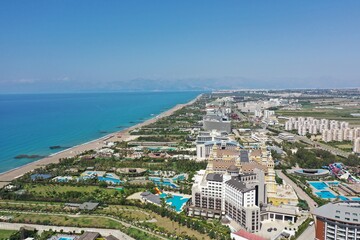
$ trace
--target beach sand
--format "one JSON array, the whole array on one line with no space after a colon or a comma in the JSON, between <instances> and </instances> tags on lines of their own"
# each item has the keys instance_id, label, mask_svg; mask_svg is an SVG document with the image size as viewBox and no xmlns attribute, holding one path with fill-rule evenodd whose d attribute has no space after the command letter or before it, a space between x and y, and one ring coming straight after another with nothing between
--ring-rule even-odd
<instances>
[{"instance_id":1,"label":"beach sand","mask_svg":"<svg viewBox=\"0 0 360 240\"><path fill-rule=\"evenodd\" d=\"M82 144L73 147L59 152L39 160L30 163L8 171L0 174L0 188L6 185L13 180L23 175L28 172L32 171L37 168L53 163L58 163L60 159L69 157L73 157L85 151L95 149L100 149L105 145L104 142L129 141L138 137L136 136L130 135L130 131L150 124L155 122L159 119L172 115L176 111L186 106L194 103L202 95L200 95L186 104L179 104L168 110L156 116L141 123L135 125L126 129L116 132L110 134L95 140Z\"/></svg>"}]
</instances>

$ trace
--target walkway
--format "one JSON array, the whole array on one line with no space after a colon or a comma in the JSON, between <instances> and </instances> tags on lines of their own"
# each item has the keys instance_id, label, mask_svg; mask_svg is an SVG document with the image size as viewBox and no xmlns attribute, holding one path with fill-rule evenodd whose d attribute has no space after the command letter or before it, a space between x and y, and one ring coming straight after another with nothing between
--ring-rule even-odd
<instances>
[{"instance_id":1,"label":"walkway","mask_svg":"<svg viewBox=\"0 0 360 240\"><path fill-rule=\"evenodd\" d=\"M18 230L22 227L26 226L28 227L32 227L36 229L40 232L47 231L51 229L55 231L59 232L62 230L65 232L70 232L81 233L82 230L86 231L97 232L104 236L112 235L118 238L118 239L131 240L136 240L131 237L127 235L119 230L112 229L96 228L81 228L75 227L57 226L53 226L36 224L32 224L14 223L13 223L4 222L0 223L0 228L6 230Z\"/></svg>"},{"instance_id":2,"label":"walkway","mask_svg":"<svg viewBox=\"0 0 360 240\"><path fill-rule=\"evenodd\" d=\"M149 231L136 226L120 220L116 218L111 217L97 214L90 214L86 215L74 214L52 213L42 213L23 211L10 211L9 211L6 210L1 212L5 212L13 213L34 214L43 215L45 214L62 216L75 217L100 217L109 219L117 222L122 224L123 225L128 228L133 228L154 236L158 238L166 240L167 238L164 237ZM53 226L47 226L51 228L48 229L54 229ZM0 228L1 230L2 223L0 223ZM113 231L117 231L121 232L119 230L115 230ZM87 229L85 228L80 228L81 231L81 229ZM75 229L79 229L79 228L73 228ZM30 224L25 224L28 225L32 225ZM105 229L108 230L112 230L110 229ZM123 234L126 234L124 233L120 232ZM152 222L153 220L149 221Z\"/></svg>"}]
</instances>

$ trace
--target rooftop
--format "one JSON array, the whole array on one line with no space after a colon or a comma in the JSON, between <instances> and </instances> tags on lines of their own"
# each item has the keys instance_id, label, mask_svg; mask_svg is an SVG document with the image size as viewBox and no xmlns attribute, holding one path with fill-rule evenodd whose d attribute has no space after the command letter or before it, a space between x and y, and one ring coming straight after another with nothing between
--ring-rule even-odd
<instances>
[{"instance_id":1,"label":"rooftop","mask_svg":"<svg viewBox=\"0 0 360 240\"><path fill-rule=\"evenodd\" d=\"M210 173L206 176L206 180L208 181L212 181L221 182L223 181L223 175L221 174Z\"/></svg>"},{"instance_id":2,"label":"rooftop","mask_svg":"<svg viewBox=\"0 0 360 240\"><path fill-rule=\"evenodd\" d=\"M245 192L250 190L252 189L247 188L245 183L241 181L238 177L234 177L232 178L225 183L228 185L229 185L234 188L242 192Z\"/></svg>"},{"instance_id":3,"label":"rooftop","mask_svg":"<svg viewBox=\"0 0 360 240\"><path fill-rule=\"evenodd\" d=\"M82 210L93 210L97 208L99 204L100 203L90 202L85 202L79 206L79 209Z\"/></svg>"},{"instance_id":4,"label":"rooftop","mask_svg":"<svg viewBox=\"0 0 360 240\"><path fill-rule=\"evenodd\" d=\"M332 202L315 209L314 214L314 215L325 218L337 221L346 222L348 223L359 224L360 216L360 201L340 201L336 202Z\"/></svg>"},{"instance_id":5,"label":"rooftop","mask_svg":"<svg viewBox=\"0 0 360 240\"><path fill-rule=\"evenodd\" d=\"M86 232L84 233L80 236L78 240L94 240L96 239L101 235L97 232Z\"/></svg>"},{"instance_id":6,"label":"rooftop","mask_svg":"<svg viewBox=\"0 0 360 240\"><path fill-rule=\"evenodd\" d=\"M160 196L152 194L153 193L148 192L144 192L142 193L141 194L141 195L145 200L158 205L162 205L161 204Z\"/></svg>"},{"instance_id":7,"label":"rooftop","mask_svg":"<svg viewBox=\"0 0 360 240\"><path fill-rule=\"evenodd\" d=\"M265 240L265 238L263 238L252 233L250 233L244 230L239 230L238 232L230 233L233 235L239 236L249 240Z\"/></svg>"}]
</instances>

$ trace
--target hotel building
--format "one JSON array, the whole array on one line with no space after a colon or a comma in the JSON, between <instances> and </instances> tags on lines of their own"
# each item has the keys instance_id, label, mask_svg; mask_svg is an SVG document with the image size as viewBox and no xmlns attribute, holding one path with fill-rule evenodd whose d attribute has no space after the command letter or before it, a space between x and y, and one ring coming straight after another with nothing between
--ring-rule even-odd
<instances>
[{"instance_id":1,"label":"hotel building","mask_svg":"<svg viewBox=\"0 0 360 240\"><path fill-rule=\"evenodd\" d=\"M315 240L360 240L360 201L344 201L342 202L337 202L329 203L318 208L314 210L315 220L316 218L315 225Z\"/></svg>"}]
</instances>

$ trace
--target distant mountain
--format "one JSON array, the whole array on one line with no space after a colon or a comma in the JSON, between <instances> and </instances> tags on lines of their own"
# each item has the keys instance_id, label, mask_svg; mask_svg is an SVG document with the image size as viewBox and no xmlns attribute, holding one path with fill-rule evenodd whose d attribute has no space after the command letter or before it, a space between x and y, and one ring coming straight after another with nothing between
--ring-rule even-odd
<instances>
[{"instance_id":1,"label":"distant mountain","mask_svg":"<svg viewBox=\"0 0 360 240\"><path fill-rule=\"evenodd\" d=\"M207 79L188 79L174 80L136 79L125 81L118 81L109 83L109 87L114 90L133 91L141 91L145 90L158 91L182 91L203 90L230 89L236 89L245 87L249 81L245 79Z\"/></svg>"}]
</instances>

